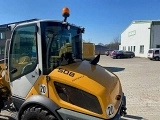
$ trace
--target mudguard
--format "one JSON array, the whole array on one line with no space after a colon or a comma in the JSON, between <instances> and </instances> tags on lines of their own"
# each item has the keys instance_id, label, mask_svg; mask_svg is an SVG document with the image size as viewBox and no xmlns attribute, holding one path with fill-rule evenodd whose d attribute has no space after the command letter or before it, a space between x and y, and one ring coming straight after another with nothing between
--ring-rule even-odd
<instances>
[{"instance_id":1,"label":"mudguard","mask_svg":"<svg viewBox=\"0 0 160 120\"><path fill-rule=\"evenodd\" d=\"M25 109L31 105L39 105L44 107L53 113L58 119L59 120L61 120L60 116L56 113L56 110L60 108L58 105L48 98L44 96L40 95L33 95L25 101L20 108L18 114L17 119L20 120L22 114Z\"/></svg>"}]
</instances>

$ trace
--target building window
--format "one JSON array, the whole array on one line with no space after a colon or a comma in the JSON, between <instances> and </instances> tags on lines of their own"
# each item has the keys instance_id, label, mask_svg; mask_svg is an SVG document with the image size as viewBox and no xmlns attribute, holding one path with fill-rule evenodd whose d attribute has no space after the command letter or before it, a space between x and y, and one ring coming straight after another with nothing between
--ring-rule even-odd
<instances>
[{"instance_id":1,"label":"building window","mask_svg":"<svg viewBox=\"0 0 160 120\"><path fill-rule=\"evenodd\" d=\"M123 50L125 50L125 46L123 46Z\"/></svg>"},{"instance_id":2,"label":"building window","mask_svg":"<svg viewBox=\"0 0 160 120\"><path fill-rule=\"evenodd\" d=\"M140 45L140 53L143 54L144 54L144 45Z\"/></svg>"},{"instance_id":3,"label":"building window","mask_svg":"<svg viewBox=\"0 0 160 120\"><path fill-rule=\"evenodd\" d=\"M156 48L160 48L160 45L156 45Z\"/></svg>"},{"instance_id":4,"label":"building window","mask_svg":"<svg viewBox=\"0 0 160 120\"><path fill-rule=\"evenodd\" d=\"M0 40L6 39L5 38L5 32L0 31Z\"/></svg>"},{"instance_id":5,"label":"building window","mask_svg":"<svg viewBox=\"0 0 160 120\"><path fill-rule=\"evenodd\" d=\"M133 46L131 46L131 52L133 50Z\"/></svg>"},{"instance_id":6,"label":"building window","mask_svg":"<svg viewBox=\"0 0 160 120\"><path fill-rule=\"evenodd\" d=\"M128 51L130 51L130 46L128 46Z\"/></svg>"},{"instance_id":7,"label":"building window","mask_svg":"<svg viewBox=\"0 0 160 120\"><path fill-rule=\"evenodd\" d=\"M0 56L2 54L1 50L1 46L0 49Z\"/></svg>"},{"instance_id":8,"label":"building window","mask_svg":"<svg viewBox=\"0 0 160 120\"><path fill-rule=\"evenodd\" d=\"M123 50L125 51L126 50L126 46L123 46Z\"/></svg>"},{"instance_id":9,"label":"building window","mask_svg":"<svg viewBox=\"0 0 160 120\"><path fill-rule=\"evenodd\" d=\"M136 34L136 30L132 31L131 30L128 34L128 37L132 36Z\"/></svg>"},{"instance_id":10,"label":"building window","mask_svg":"<svg viewBox=\"0 0 160 120\"><path fill-rule=\"evenodd\" d=\"M3 55L4 55L4 47L0 47L0 54Z\"/></svg>"},{"instance_id":11,"label":"building window","mask_svg":"<svg viewBox=\"0 0 160 120\"><path fill-rule=\"evenodd\" d=\"M135 52L135 46L133 46L133 52Z\"/></svg>"}]
</instances>

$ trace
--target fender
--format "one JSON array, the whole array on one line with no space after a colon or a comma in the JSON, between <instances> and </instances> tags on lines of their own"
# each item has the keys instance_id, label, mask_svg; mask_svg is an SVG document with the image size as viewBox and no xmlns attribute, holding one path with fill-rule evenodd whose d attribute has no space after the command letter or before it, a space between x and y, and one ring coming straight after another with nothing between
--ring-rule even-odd
<instances>
[{"instance_id":1,"label":"fender","mask_svg":"<svg viewBox=\"0 0 160 120\"><path fill-rule=\"evenodd\" d=\"M22 114L24 110L25 109L29 106L35 104L35 105L39 105L42 106L51 111L51 113L53 113L58 119L59 120L63 119L58 115L59 114L55 111L58 109L60 109L60 107L50 99L44 96L40 95L33 95L27 99L21 106L18 113L18 117L17 115L18 120L20 120Z\"/></svg>"}]
</instances>

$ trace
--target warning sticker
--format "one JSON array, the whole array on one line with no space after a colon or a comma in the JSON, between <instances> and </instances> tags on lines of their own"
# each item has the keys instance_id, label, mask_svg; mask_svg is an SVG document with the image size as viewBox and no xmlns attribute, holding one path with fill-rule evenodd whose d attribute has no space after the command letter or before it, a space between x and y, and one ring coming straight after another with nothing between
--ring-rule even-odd
<instances>
[{"instance_id":1,"label":"warning sticker","mask_svg":"<svg viewBox=\"0 0 160 120\"><path fill-rule=\"evenodd\" d=\"M46 95L47 89L46 85L42 84L40 86L39 84L39 89L40 93L44 95L45 93Z\"/></svg>"},{"instance_id":2,"label":"warning sticker","mask_svg":"<svg viewBox=\"0 0 160 120\"><path fill-rule=\"evenodd\" d=\"M106 109L106 112L107 114L110 118L114 116L114 106L111 104L109 104Z\"/></svg>"}]
</instances>

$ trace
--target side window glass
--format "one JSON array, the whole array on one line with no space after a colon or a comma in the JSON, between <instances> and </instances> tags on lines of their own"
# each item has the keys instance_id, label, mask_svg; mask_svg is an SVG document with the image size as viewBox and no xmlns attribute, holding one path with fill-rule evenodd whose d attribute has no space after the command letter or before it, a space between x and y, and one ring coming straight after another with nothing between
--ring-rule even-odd
<instances>
[{"instance_id":1,"label":"side window glass","mask_svg":"<svg viewBox=\"0 0 160 120\"><path fill-rule=\"evenodd\" d=\"M72 51L72 45L71 41L72 35L71 31L67 30L55 29L52 28L54 33L54 35L51 35L51 33L48 33L51 32L51 27L49 32L48 31L49 28L46 29L47 38L46 38L48 42L48 46L47 48L48 54L46 54L46 59L48 56L49 61L47 66L49 67L47 69L50 71L54 69L60 65L63 59L63 57L67 59L70 58Z\"/></svg>"},{"instance_id":2,"label":"side window glass","mask_svg":"<svg viewBox=\"0 0 160 120\"><path fill-rule=\"evenodd\" d=\"M119 54L123 54L123 52L121 51L118 52Z\"/></svg>"},{"instance_id":3,"label":"side window glass","mask_svg":"<svg viewBox=\"0 0 160 120\"><path fill-rule=\"evenodd\" d=\"M13 40L12 38L11 43L10 60L10 69L11 77L12 79L16 79L16 78L24 75L27 74L35 69L37 62L37 56L36 39L36 26L34 25L29 25L31 26L26 26L20 27L16 29L13 35Z\"/></svg>"},{"instance_id":4,"label":"side window glass","mask_svg":"<svg viewBox=\"0 0 160 120\"><path fill-rule=\"evenodd\" d=\"M157 50L156 49L155 54L159 54L159 50Z\"/></svg>"}]
</instances>

